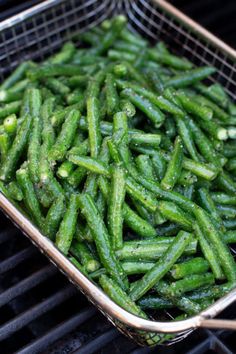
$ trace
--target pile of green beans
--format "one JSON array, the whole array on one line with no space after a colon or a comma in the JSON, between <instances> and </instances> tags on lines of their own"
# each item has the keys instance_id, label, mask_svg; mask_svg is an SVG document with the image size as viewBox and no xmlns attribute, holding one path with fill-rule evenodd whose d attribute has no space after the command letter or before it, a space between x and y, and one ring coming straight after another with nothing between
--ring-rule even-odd
<instances>
[{"instance_id":1,"label":"pile of green beans","mask_svg":"<svg viewBox=\"0 0 236 354\"><path fill-rule=\"evenodd\" d=\"M197 313L232 289L236 282L236 267L229 245L236 242L236 107L219 84L206 85L203 81L216 71L214 67L196 67L187 59L171 54L165 44L160 42L150 48L146 40L128 30L125 17L120 15L85 33L76 35L55 54L42 63L24 62L0 85L0 189L41 231L48 238L88 277L97 283L116 303L137 316L146 318L156 310L176 308L180 315L189 316Z\"/></svg>"}]
</instances>

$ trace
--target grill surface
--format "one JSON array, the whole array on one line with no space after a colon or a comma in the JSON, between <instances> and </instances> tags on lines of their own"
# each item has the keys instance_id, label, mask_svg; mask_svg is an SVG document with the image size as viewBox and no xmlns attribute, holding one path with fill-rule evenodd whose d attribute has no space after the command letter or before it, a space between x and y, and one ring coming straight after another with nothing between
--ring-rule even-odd
<instances>
[{"instance_id":1,"label":"grill surface","mask_svg":"<svg viewBox=\"0 0 236 354\"><path fill-rule=\"evenodd\" d=\"M1 225L3 225L0 235L0 352L6 354L15 352L20 353L54 353L98 353L102 354L115 353L124 353L141 354L157 352L157 349L140 348L119 333L66 279L36 249L4 216L0 214ZM236 353L235 333L227 331L220 331L214 332L207 330L198 330L180 343L168 348L158 347L158 353L163 354L173 354L177 353L188 354L209 354L213 353L226 354ZM194 17L201 20L204 24L212 30L214 25L217 31L221 31L222 35L218 32L221 37L228 38L228 42L232 44L234 30L232 22L227 25L219 26L222 21L222 1L216 0L193 2L185 2L181 0L172 0L175 5L179 4L181 8ZM7 12L1 12L0 19L21 10L19 7L13 11L9 9L9 0ZM226 318L228 314L236 311L236 306L232 306L223 314ZM232 5L227 7L232 16L235 3L232 0ZM24 6L39 2L31 0L24 2ZM6 3L6 1L0 1L0 5ZM209 9L214 10L210 14ZM219 7L215 7L218 3Z\"/></svg>"}]
</instances>

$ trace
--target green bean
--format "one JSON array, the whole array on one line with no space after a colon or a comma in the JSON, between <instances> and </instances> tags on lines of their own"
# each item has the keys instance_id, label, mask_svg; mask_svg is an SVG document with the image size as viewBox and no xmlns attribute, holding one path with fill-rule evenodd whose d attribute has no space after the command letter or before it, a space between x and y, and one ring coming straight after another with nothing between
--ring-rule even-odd
<instances>
[{"instance_id":1,"label":"green bean","mask_svg":"<svg viewBox=\"0 0 236 354\"><path fill-rule=\"evenodd\" d=\"M183 228L188 231L192 231L193 218L185 212L178 206L175 204L171 202L164 201L160 201L158 204L158 208L162 215L168 220L175 223L179 224Z\"/></svg>"},{"instance_id":2,"label":"green bean","mask_svg":"<svg viewBox=\"0 0 236 354\"><path fill-rule=\"evenodd\" d=\"M67 115L64 123L63 123L61 131L56 140L49 153L49 159L52 161L62 160L66 153L66 152L71 145L75 136L76 131L80 117L80 113L79 112L75 110L71 110Z\"/></svg>"},{"instance_id":3,"label":"green bean","mask_svg":"<svg viewBox=\"0 0 236 354\"><path fill-rule=\"evenodd\" d=\"M236 169L236 158L233 158L229 159L226 165L226 169L229 171L235 171Z\"/></svg>"},{"instance_id":4,"label":"green bean","mask_svg":"<svg viewBox=\"0 0 236 354\"><path fill-rule=\"evenodd\" d=\"M50 238L50 239L54 240L55 237L64 214L65 210L65 204L64 197L63 195L59 195L57 199L55 199L47 213L44 224L43 229L44 234Z\"/></svg>"},{"instance_id":5,"label":"green bean","mask_svg":"<svg viewBox=\"0 0 236 354\"><path fill-rule=\"evenodd\" d=\"M198 189L198 197L200 206L202 206L211 216L217 220L219 224L222 224L222 222L219 211L215 205L213 200L212 199L210 194L206 188L202 188Z\"/></svg>"},{"instance_id":6,"label":"green bean","mask_svg":"<svg viewBox=\"0 0 236 354\"><path fill-rule=\"evenodd\" d=\"M99 282L101 286L103 289L113 301L126 310L131 313L143 318L147 319L147 315L138 307L122 289L117 283L110 278L105 275L101 275L100 279L99 277Z\"/></svg>"},{"instance_id":7,"label":"green bean","mask_svg":"<svg viewBox=\"0 0 236 354\"><path fill-rule=\"evenodd\" d=\"M223 220L223 224L226 229L228 230L232 230L233 228L233 231L236 227L236 219L233 219L229 220Z\"/></svg>"},{"instance_id":8,"label":"green bean","mask_svg":"<svg viewBox=\"0 0 236 354\"><path fill-rule=\"evenodd\" d=\"M125 77L127 75L128 71L128 69L126 65L122 63L120 64L118 64L114 65L113 70L114 74L118 77Z\"/></svg>"},{"instance_id":9,"label":"green bean","mask_svg":"<svg viewBox=\"0 0 236 354\"><path fill-rule=\"evenodd\" d=\"M8 155L10 144L10 139L8 135L4 132L0 134L0 151L2 164L5 161Z\"/></svg>"},{"instance_id":10,"label":"green bean","mask_svg":"<svg viewBox=\"0 0 236 354\"><path fill-rule=\"evenodd\" d=\"M223 236L224 242L229 243L236 243L236 231L234 230L230 230L232 231L227 231Z\"/></svg>"},{"instance_id":11,"label":"green bean","mask_svg":"<svg viewBox=\"0 0 236 354\"><path fill-rule=\"evenodd\" d=\"M135 34L131 32L126 28L125 28L120 32L119 36L125 41L129 43L134 44L140 47L144 47L147 46L147 41L139 36L136 32Z\"/></svg>"},{"instance_id":12,"label":"green bean","mask_svg":"<svg viewBox=\"0 0 236 354\"><path fill-rule=\"evenodd\" d=\"M31 127L32 120L32 116L26 115L28 116L25 116L24 120L15 138L6 158L1 167L0 172L0 176L1 180L6 181L10 179L17 167L17 164L20 158L27 143L27 139L28 139Z\"/></svg>"},{"instance_id":13,"label":"green bean","mask_svg":"<svg viewBox=\"0 0 236 354\"><path fill-rule=\"evenodd\" d=\"M143 309L145 310L145 309L149 310L151 309L155 310L168 309L175 307L175 305L170 300L160 297L148 295L148 296L142 298L138 301L138 305Z\"/></svg>"},{"instance_id":14,"label":"green bean","mask_svg":"<svg viewBox=\"0 0 236 354\"><path fill-rule=\"evenodd\" d=\"M188 152L191 158L195 161L199 161L200 159L190 130L188 127L187 123L182 119L177 119L176 124L177 122L177 126L178 132L182 140L184 145Z\"/></svg>"},{"instance_id":15,"label":"green bean","mask_svg":"<svg viewBox=\"0 0 236 354\"><path fill-rule=\"evenodd\" d=\"M135 159L135 160L137 167L138 171L145 176L150 179L155 179L154 171L152 163L150 157L146 155L138 155Z\"/></svg>"},{"instance_id":16,"label":"green bean","mask_svg":"<svg viewBox=\"0 0 236 354\"><path fill-rule=\"evenodd\" d=\"M193 136L195 142L199 150L203 156L207 161L217 165L218 167L218 160L216 152L212 145L211 141L209 140L199 127L192 119L188 119L188 123Z\"/></svg>"},{"instance_id":17,"label":"green bean","mask_svg":"<svg viewBox=\"0 0 236 354\"><path fill-rule=\"evenodd\" d=\"M59 80L55 78L49 78L45 80L44 81L44 85L56 95L66 96L67 95L70 93L70 88L64 84L64 83Z\"/></svg>"},{"instance_id":18,"label":"green bean","mask_svg":"<svg viewBox=\"0 0 236 354\"><path fill-rule=\"evenodd\" d=\"M173 202L180 206L181 208L187 212L192 213L194 213L193 212L195 208L195 204L190 200L186 198L182 195L176 192L172 191L167 191L163 190L157 182L154 182L139 176L138 180L140 184L144 186L147 190L151 192L158 198L160 198L168 201Z\"/></svg>"},{"instance_id":19,"label":"green bean","mask_svg":"<svg viewBox=\"0 0 236 354\"><path fill-rule=\"evenodd\" d=\"M228 127L227 132L230 139L236 139L236 131L235 127Z\"/></svg>"},{"instance_id":20,"label":"green bean","mask_svg":"<svg viewBox=\"0 0 236 354\"><path fill-rule=\"evenodd\" d=\"M1 107L0 108L0 119L4 119L11 114L16 114L20 111L21 105L21 101L12 101L14 102L7 103Z\"/></svg>"},{"instance_id":21,"label":"green bean","mask_svg":"<svg viewBox=\"0 0 236 354\"><path fill-rule=\"evenodd\" d=\"M87 193L79 196L80 207L82 212L86 219L94 239L99 257L103 265L107 270L114 280L119 284L122 289L127 289L128 284L126 276L121 266L118 261L115 257L112 251L109 235L105 225L100 215L92 198ZM96 225L96 228L93 226Z\"/></svg>"},{"instance_id":22,"label":"green bean","mask_svg":"<svg viewBox=\"0 0 236 354\"><path fill-rule=\"evenodd\" d=\"M224 243L219 232L218 232L205 211L199 207L197 207L194 212L198 223L202 232L205 232L206 238L215 249L217 253L220 263L226 276L229 281L235 282L236 278L236 269L235 265L234 260L228 248Z\"/></svg>"},{"instance_id":23,"label":"green bean","mask_svg":"<svg viewBox=\"0 0 236 354\"><path fill-rule=\"evenodd\" d=\"M113 47L116 49L126 52L135 53L133 54L138 54L140 51L140 46L138 46L134 44L128 43L124 41L120 40L116 40L118 41L115 41Z\"/></svg>"},{"instance_id":24,"label":"green bean","mask_svg":"<svg viewBox=\"0 0 236 354\"><path fill-rule=\"evenodd\" d=\"M164 177L161 182L161 187L166 190L172 190L179 177L181 172L183 159L183 147L181 139L178 136L175 141L174 148L171 158L167 166L167 169L165 173Z\"/></svg>"},{"instance_id":25,"label":"green bean","mask_svg":"<svg viewBox=\"0 0 236 354\"><path fill-rule=\"evenodd\" d=\"M95 158L99 155L98 154L101 144L101 134L99 128L99 103L97 99L93 97L91 97L87 99L87 119L88 125L89 141L91 156Z\"/></svg>"},{"instance_id":26,"label":"green bean","mask_svg":"<svg viewBox=\"0 0 236 354\"><path fill-rule=\"evenodd\" d=\"M169 291L169 286L166 282L162 281L161 281L154 287L158 294L159 294L166 299L167 299L172 302L175 306L177 306L182 310L187 313L187 314L192 315L199 313L201 309L201 307L196 303L185 296L178 297L174 296L171 295Z\"/></svg>"},{"instance_id":27,"label":"green bean","mask_svg":"<svg viewBox=\"0 0 236 354\"><path fill-rule=\"evenodd\" d=\"M230 175L223 171L221 171L218 175L216 181L216 183L219 188L220 189L227 193L232 194L234 194L236 191L236 184L233 179L232 179Z\"/></svg>"},{"instance_id":28,"label":"green bean","mask_svg":"<svg viewBox=\"0 0 236 354\"><path fill-rule=\"evenodd\" d=\"M60 178L68 178L71 174L73 170L73 163L71 163L71 162L67 160L63 162L60 166L57 171L57 176Z\"/></svg>"},{"instance_id":29,"label":"green bean","mask_svg":"<svg viewBox=\"0 0 236 354\"><path fill-rule=\"evenodd\" d=\"M211 192L211 196L214 202L219 203L217 204L230 205L236 205L236 196L227 194L222 192Z\"/></svg>"},{"instance_id":30,"label":"green bean","mask_svg":"<svg viewBox=\"0 0 236 354\"><path fill-rule=\"evenodd\" d=\"M188 113L192 114L198 118L200 118L199 121L204 120L202 121L206 122L212 119L213 115L213 111L210 108L201 106L191 98L190 98L183 93L178 93L177 97L183 107Z\"/></svg>"},{"instance_id":31,"label":"green bean","mask_svg":"<svg viewBox=\"0 0 236 354\"><path fill-rule=\"evenodd\" d=\"M12 114L10 115L4 119L3 124L3 125L5 132L11 136L15 134L17 130L17 118L15 114Z\"/></svg>"},{"instance_id":32,"label":"green bean","mask_svg":"<svg viewBox=\"0 0 236 354\"><path fill-rule=\"evenodd\" d=\"M227 219L234 219L236 215L236 208L235 206L227 205L216 205L216 208L220 216Z\"/></svg>"},{"instance_id":33,"label":"green bean","mask_svg":"<svg viewBox=\"0 0 236 354\"><path fill-rule=\"evenodd\" d=\"M203 274L193 274L182 279L176 281L170 284L168 291L170 292L172 296L182 296L185 292L189 292L204 286L208 286L214 284L214 277L212 273L207 273Z\"/></svg>"},{"instance_id":34,"label":"green bean","mask_svg":"<svg viewBox=\"0 0 236 354\"><path fill-rule=\"evenodd\" d=\"M125 241L122 249L116 251L117 257L121 260L137 261L141 261L152 262L157 260L161 257L163 253L165 253L169 246L174 240L175 237L169 237L163 236L165 237L148 238L140 240L129 241ZM184 255L190 255L196 253L197 242L194 238L185 249Z\"/></svg>"},{"instance_id":35,"label":"green bean","mask_svg":"<svg viewBox=\"0 0 236 354\"><path fill-rule=\"evenodd\" d=\"M82 106L80 107L81 109L84 103L84 96L81 90L81 89L76 88L75 90L66 96L66 100L68 104L68 105L72 105L78 103Z\"/></svg>"},{"instance_id":36,"label":"green bean","mask_svg":"<svg viewBox=\"0 0 236 354\"><path fill-rule=\"evenodd\" d=\"M86 85L88 81L88 76L86 75L74 75L76 76L69 77L67 83L69 87L74 88L81 87L82 85L82 87Z\"/></svg>"},{"instance_id":37,"label":"green bean","mask_svg":"<svg viewBox=\"0 0 236 354\"><path fill-rule=\"evenodd\" d=\"M84 268L85 268L86 272L90 273L95 271L99 269L100 268L100 264L95 258L91 252L86 244L81 242L75 241L73 241L71 246L70 251L75 258L79 260Z\"/></svg>"},{"instance_id":38,"label":"green bean","mask_svg":"<svg viewBox=\"0 0 236 354\"><path fill-rule=\"evenodd\" d=\"M127 262L122 262L122 267L128 276L129 275L144 274L152 268L155 264L156 263L150 262L126 261Z\"/></svg>"},{"instance_id":39,"label":"green bean","mask_svg":"<svg viewBox=\"0 0 236 354\"><path fill-rule=\"evenodd\" d=\"M13 92L9 89L10 90L0 90L0 102L9 103L14 101L18 101L22 99L23 93L21 92Z\"/></svg>"},{"instance_id":40,"label":"green bean","mask_svg":"<svg viewBox=\"0 0 236 354\"><path fill-rule=\"evenodd\" d=\"M174 223L165 223L165 224L158 226L156 230L157 234L161 236L175 236L180 230L180 226Z\"/></svg>"},{"instance_id":41,"label":"green bean","mask_svg":"<svg viewBox=\"0 0 236 354\"><path fill-rule=\"evenodd\" d=\"M158 205L158 204L153 195L153 194L148 191L142 186L136 182L135 181L135 180L130 177L127 177L126 180L126 187L127 193L135 199L137 200L145 207L149 210L151 211L155 211L157 209Z\"/></svg>"},{"instance_id":42,"label":"green bean","mask_svg":"<svg viewBox=\"0 0 236 354\"><path fill-rule=\"evenodd\" d=\"M84 179L87 174L87 170L86 169L82 167L77 167L68 177L68 183L74 187L75 188L77 188Z\"/></svg>"},{"instance_id":43,"label":"green bean","mask_svg":"<svg viewBox=\"0 0 236 354\"><path fill-rule=\"evenodd\" d=\"M224 108L226 108L226 107L228 103L228 98L223 89L221 85L217 83L218 84L213 84L209 86L208 87L200 83L199 83L195 85L195 88L205 96L217 104Z\"/></svg>"},{"instance_id":44,"label":"green bean","mask_svg":"<svg viewBox=\"0 0 236 354\"><path fill-rule=\"evenodd\" d=\"M72 76L79 75L84 73L80 66L79 66L75 64L52 64L48 63L27 71L27 77L31 80L37 80L50 77L65 76Z\"/></svg>"},{"instance_id":45,"label":"green bean","mask_svg":"<svg viewBox=\"0 0 236 354\"><path fill-rule=\"evenodd\" d=\"M41 131L41 126L40 117L38 116L34 116L33 121L33 128L31 134L30 133L28 152L28 160L29 164L28 166L31 179L35 184L39 182L39 174L38 176L39 168L40 149Z\"/></svg>"},{"instance_id":46,"label":"green bean","mask_svg":"<svg viewBox=\"0 0 236 354\"><path fill-rule=\"evenodd\" d=\"M62 252L66 255L68 252L70 248L72 241L73 236L75 232L77 216L78 214L79 204L79 200L78 195L74 194L72 194L68 203L68 205L62 220L58 231L56 235L56 245L60 250Z\"/></svg>"},{"instance_id":47,"label":"green bean","mask_svg":"<svg viewBox=\"0 0 236 354\"><path fill-rule=\"evenodd\" d=\"M149 70L148 69L146 75L147 73L148 79L149 79L154 90L155 91L159 94L160 94L164 91L164 87L161 77L160 79L160 74L152 69Z\"/></svg>"},{"instance_id":48,"label":"green bean","mask_svg":"<svg viewBox=\"0 0 236 354\"><path fill-rule=\"evenodd\" d=\"M123 223L122 204L124 203L125 195L125 173L122 167L117 165L112 169L111 180L111 190L110 188L111 196L109 201L108 214L108 227L111 239L112 246L114 250L121 248L123 243Z\"/></svg>"},{"instance_id":49,"label":"green bean","mask_svg":"<svg viewBox=\"0 0 236 354\"><path fill-rule=\"evenodd\" d=\"M107 112L108 116L112 116L118 111L119 103L119 99L118 94L116 89L116 85L114 77L111 73L107 73L105 83L106 103L107 108Z\"/></svg>"},{"instance_id":50,"label":"green bean","mask_svg":"<svg viewBox=\"0 0 236 354\"><path fill-rule=\"evenodd\" d=\"M50 63L55 64L61 64L70 62L73 57L75 53L76 49L73 43L71 42L66 42L61 49L60 52L57 53L50 58Z\"/></svg>"},{"instance_id":51,"label":"green bean","mask_svg":"<svg viewBox=\"0 0 236 354\"><path fill-rule=\"evenodd\" d=\"M94 97L98 98L101 88L101 86L105 79L106 75L104 70L99 70L94 77L90 78L90 79L88 82L87 90L86 91L86 95L87 99L92 97L93 99Z\"/></svg>"},{"instance_id":52,"label":"green bean","mask_svg":"<svg viewBox=\"0 0 236 354\"><path fill-rule=\"evenodd\" d=\"M132 300L137 300L141 297L159 281L163 278L163 277L171 268L184 251L186 247L189 243L191 239L192 235L188 233L182 231L178 233L178 234L174 240L169 246L165 253L161 257L154 267L150 270L139 280L132 284L132 288L130 292L130 296Z\"/></svg>"},{"instance_id":53,"label":"green bean","mask_svg":"<svg viewBox=\"0 0 236 354\"><path fill-rule=\"evenodd\" d=\"M146 81L143 76L130 62L127 61L122 63L127 67L128 72L128 76L140 84L144 86L146 86ZM135 56L133 61L137 58Z\"/></svg>"},{"instance_id":54,"label":"green bean","mask_svg":"<svg viewBox=\"0 0 236 354\"><path fill-rule=\"evenodd\" d=\"M88 173L84 185L83 192L88 194L92 197L95 198L97 194L98 185L97 182L97 178L96 174L92 173Z\"/></svg>"},{"instance_id":55,"label":"green bean","mask_svg":"<svg viewBox=\"0 0 236 354\"><path fill-rule=\"evenodd\" d=\"M223 149L223 153L225 157L234 157L236 153L236 146L235 142L228 142L224 144Z\"/></svg>"},{"instance_id":56,"label":"green bean","mask_svg":"<svg viewBox=\"0 0 236 354\"><path fill-rule=\"evenodd\" d=\"M158 107L153 104L147 99L137 94L131 89L126 89L121 92L121 96L127 98L138 108L145 113L145 114L150 120L154 125L156 127L160 127L164 120L164 116L162 112L160 111Z\"/></svg>"},{"instance_id":57,"label":"green bean","mask_svg":"<svg viewBox=\"0 0 236 354\"><path fill-rule=\"evenodd\" d=\"M209 121L199 121L199 123L203 130L204 130L211 136L215 139L222 140L226 140L228 137L228 133L230 137L229 129L228 131L224 128L219 125L213 121L211 120L207 120Z\"/></svg>"},{"instance_id":58,"label":"green bean","mask_svg":"<svg viewBox=\"0 0 236 354\"><path fill-rule=\"evenodd\" d=\"M226 284L218 285L213 285L213 286L197 290L188 294L188 298L194 301L200 301L203 299L208 299L206 298L215 299L222 297L234 287L233 283L224 283Z\"/></svg>"},{"instance_id":59,"label":"green bean","mask_svg":"<svg viewBox=\"0 0 236 354\"><path fill-rule=\"evenodd\" d=\"M166 87L171 87L180 88L192 85L206 78L214 73L215 73L216 69L214 67L210 67L206 66L207 67L202 67L190 70L190 71L179 74L176 75L170 78L165 84Z\"/></svg>"},{"instance_id":60,"label":"green bean","mask_svg":"<svg viewBox=\"0 0 236 354\"><path fill-rule=\"evenodd\" d=\"M110 30L105 33L99 41L94 49L94 52L97 54L101 54L108 50L114 42L121 32L124 27L126 23L126 18L122 15L120 15L116 17L112 22Z\"/></svg>"},{"instance_id":61,"label":"green bean","mask_svg":"<svg viewBox=\"0 0 236 354\"><path fill-rule=\"evenodd\" d=\"M159 182L163 179L165 174L166 168L166 162L162 156L159 152L160 151L156 151L156 153L152 158L153 167L154 167L155 174L157 177Z\"/></svg>"},{"instance_id":62,"label":"green bean","mask_svg":"<svg viewBox=\"0 0 236 354\"><path fill-rule=\"evenodd\" d=\"M169 66L173 68L183 70L187 70L192 68L192 63L191 63L187 60L185 58L181 58L170 54L168 53L163 53L159 52L156 48L153 48L148 51L150 58L151 59L167 66Z\"/></svg>"},{"instance_id":63,"label":"green bean","mask_svg":"<svg viewBox=\"0 0 236 354\"><path fill-rule=\"evenodd\" d=\"M204 97L205 96L194 96L194 99L198 101L198 102L204 106L206 106L212 109L214 114L214 117L222 121L222 125L224 122L226 125L229 119L229 115L222 109L216 104Z\"/></svg>"},{"instance_id":64,"label":"green bean","mask_svg":"<svg viewBox=\"0 0 236 354\"><path fill-rule=\"evenodd\" d=\"M29 175L27 167L25 168L21 168L17 170L16 175L17 181L23 193L25 202L26 205L33 218L38 226L42 227L43 223L43 216L41 212L38 200L35 193L33 185L29 177Z\"/></svg>"},{"instance_id":65,"label":"green bean","mask_svg":"<svg viewBox=\"0 0 236 354\"><path fill-rule=\"evenodd\" d=\"M11 198L17 201L22 201L24 196L23 195L22 191L19 185L16 181L14 181L10 182L7 186L8 192Z\"/></svg>"},{"instance_id":66,"label":"green bean","mask_svg":"<svg viewBox=\"0 0 236 354\"><path fill-rule=\"evenodd\" d=\"M144 219L142 218L136 213L125 203L123 207L123 211L124 223L132 230L139 235L143 237L146 237L151 238L156 236L157 235L156 231L150 223L149 223Z\"/></svg>"},{"instance_id":67,"label":"green bean","mask_svg":"<svg viewBox=\"0 0 236 354\"><path fill-rule=\"evenodd\" d=\"M181 185L185 187L193 185L196 181L197 183L197 176L193 174L189 171L187 171L183 170L180 174L180 175L177 182L178 185Z\"/></svg>"},{"instance_id":68,"label":"green bean","mask_svg":"<svg viewBox=\"0 0 236 354\"><path fill-rule=\"evenodd\" d=\"M131 101L127 99L123 99L121 100L120 101L120 107L122 111L126 114L128 118L132 118L136 113L136 109L134 105L130 102Z\"/></svg>"},{"instance_id":69,"label":"green bean","mask_svg":"<svg viewBox=\"0 0 236 354\"><path fill-rule=\"evenodd\" d=\"M69 157L69 161L73 162L73 163L90 171L97 174L101 174L109 177L110 175L110 173L105 164L97 159L89 158L91 157L86 157L70 154Z\"/></svg>"},{"instance_id":70,"label":"green bean","mask_svg":"<svg viewBox=\"0 0 236 354\"><path fill-rule=\"evenodd\" d=\"M57 110L52 114L51 119L51 123L54 128L58 127L64 122L65 118L70 112L74 110L74 109L79 110L81 109L81 103L77 103L72 105L71 105L65 108Z\"/></svg>"},{"instance_id":71,"label":"green bean","mask_svg":"<svg viewBox=\"0 0 236 354\"><path fill-rule=\"evenodd\" d=\"M158 108L174 115L179 115L177 116L184 117L184 113L182 109L164 97L162 96L158 96L151 91L145 88L144 88L140 85L132 83L127 81L121 80L116 80L118 86L124 90L133 90L137 94L144 97L145 98L158 107Z\"/></svg>"},{"instance_id":72,"label":"green bean","mask_svg":"<svg viewBox=\"0 0 236 354\"><path fill-rule=\"evenodd\" d=\"M218 173L217 169L215 167L208 164L204 164L187 158L184 158L183 161L183 168L190 171L197 176L205 179L210 181L215 179Z\"/></svg>"},{"instance_id":73,"label":"green bean","mask_svg":"<svg viewBox=\"0 0 236 354\"><path fill-rule=\"evenodd\" d=\"M184 278L187 276L191 276L193 274L199 274L204 273L209 269L209 265L207 261L204 258L200 257L196 257L182 263L178 263L173 266L170 272L172 277L175 279L179 279Z\"/></svg>"},{"instance_id":74,"label":"green bean","mask_svg":"<svg viewBox=\"0 0 236 354\"><path fill-rule=\"evenodd\" d=\"M161 135L159 134L140 133L134 133L128 137L131 144L136 145L134 146L142 145L156 149L160 144L161 139Z\"/></svg>"},{"instance_id":75,"label":"green bean","mask_svg":"<svg viewBox=\"0 0 236 354\"><path fill-rule=\"evenodd\" d=\"M28 61L24 61L15 69L1 85L0 88L3 89L8 89L18 82L24 77L26 72L33 64L32 62Z\"/></svg>"}]
</instances>

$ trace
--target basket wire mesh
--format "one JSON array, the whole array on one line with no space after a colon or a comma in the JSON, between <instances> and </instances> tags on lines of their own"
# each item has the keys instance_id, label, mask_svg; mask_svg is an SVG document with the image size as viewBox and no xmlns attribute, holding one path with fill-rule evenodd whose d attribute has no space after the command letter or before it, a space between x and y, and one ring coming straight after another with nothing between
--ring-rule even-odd
<instances>
[{"instance_id":1,"label":"basket wire mesh","mask_svg":"<svg viewBox=\"0 0 236 354\"><path fill-rule=\"evenodd\" d=\"M66 41L79 32L85 31L117 13L125 13L128 18L130 30L138 32L152 42L163 40L168 44L172 51L179 55L185 56L197 65L214 65L217 69L217 75L209 80L221 82L232 99L236 98L236 53L227 53L223 51L206 38L202 38L194 29L182 23L167 11L163 5L163 0L139 0L135 1L129 0L47 0L31 9L25 11L19 15L0 23L0 81L21 62L28 59L41 61L56 51ZM186 337L197 325L185 326L185 330L178 329L178 333L169 335L161 333L149 333L133 328L107 313L94 297L80 286L80 290L98 307L102 313L124 333L140 344L151 345L165 341L165 344L173 343ZM42 236L41 244L33 238L35 231L29 232L21 226L26 233L49 256L53 258L48 250L49 242ZM79 286L63 265L51 258L57 266L69 276L76 286ZM2 209L14 218L14 211L9 212L9 208L4 206L4 196L0 202ZM162 316L162 320L168 321L172 320L172 314L165 312ZM218 313L223 306L218 306L214 314ZM152 319L160 320L159 314Z\"/></svg>"}]
</instances>

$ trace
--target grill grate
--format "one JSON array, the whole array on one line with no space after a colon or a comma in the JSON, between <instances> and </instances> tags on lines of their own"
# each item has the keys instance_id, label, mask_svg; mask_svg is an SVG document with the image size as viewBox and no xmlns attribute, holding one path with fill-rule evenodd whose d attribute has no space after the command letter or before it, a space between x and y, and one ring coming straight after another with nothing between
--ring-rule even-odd
<instances>
[{"instance_id":1,"label":"grill grate","mask_svg":"<svg viewBox=\"0 0 236 354\"><path fill-rule=\"evenodd\" d=\"M156 348L138 348L136 344L120 334L92 305L88 303L84 296L76 290L56 268L48 262L30 242L16 229L11 226L8 220L1 213L0 218L1 225L7 226L0 234L0 285L0 343L1 353L8 354L17 352L23 354L43 353L47 354L66 353L93 354L91 353L107 354L114 353L141 354L156 353ZM236 345L233 332L225 331L214 332L207 330L197 330L186 339L170 348L158 347L158 353L163 354L177 353L188 354L232 354L236 352ZM234 310L232 306L225 312L225 316Z\"/></svg>"}]
</instances>

